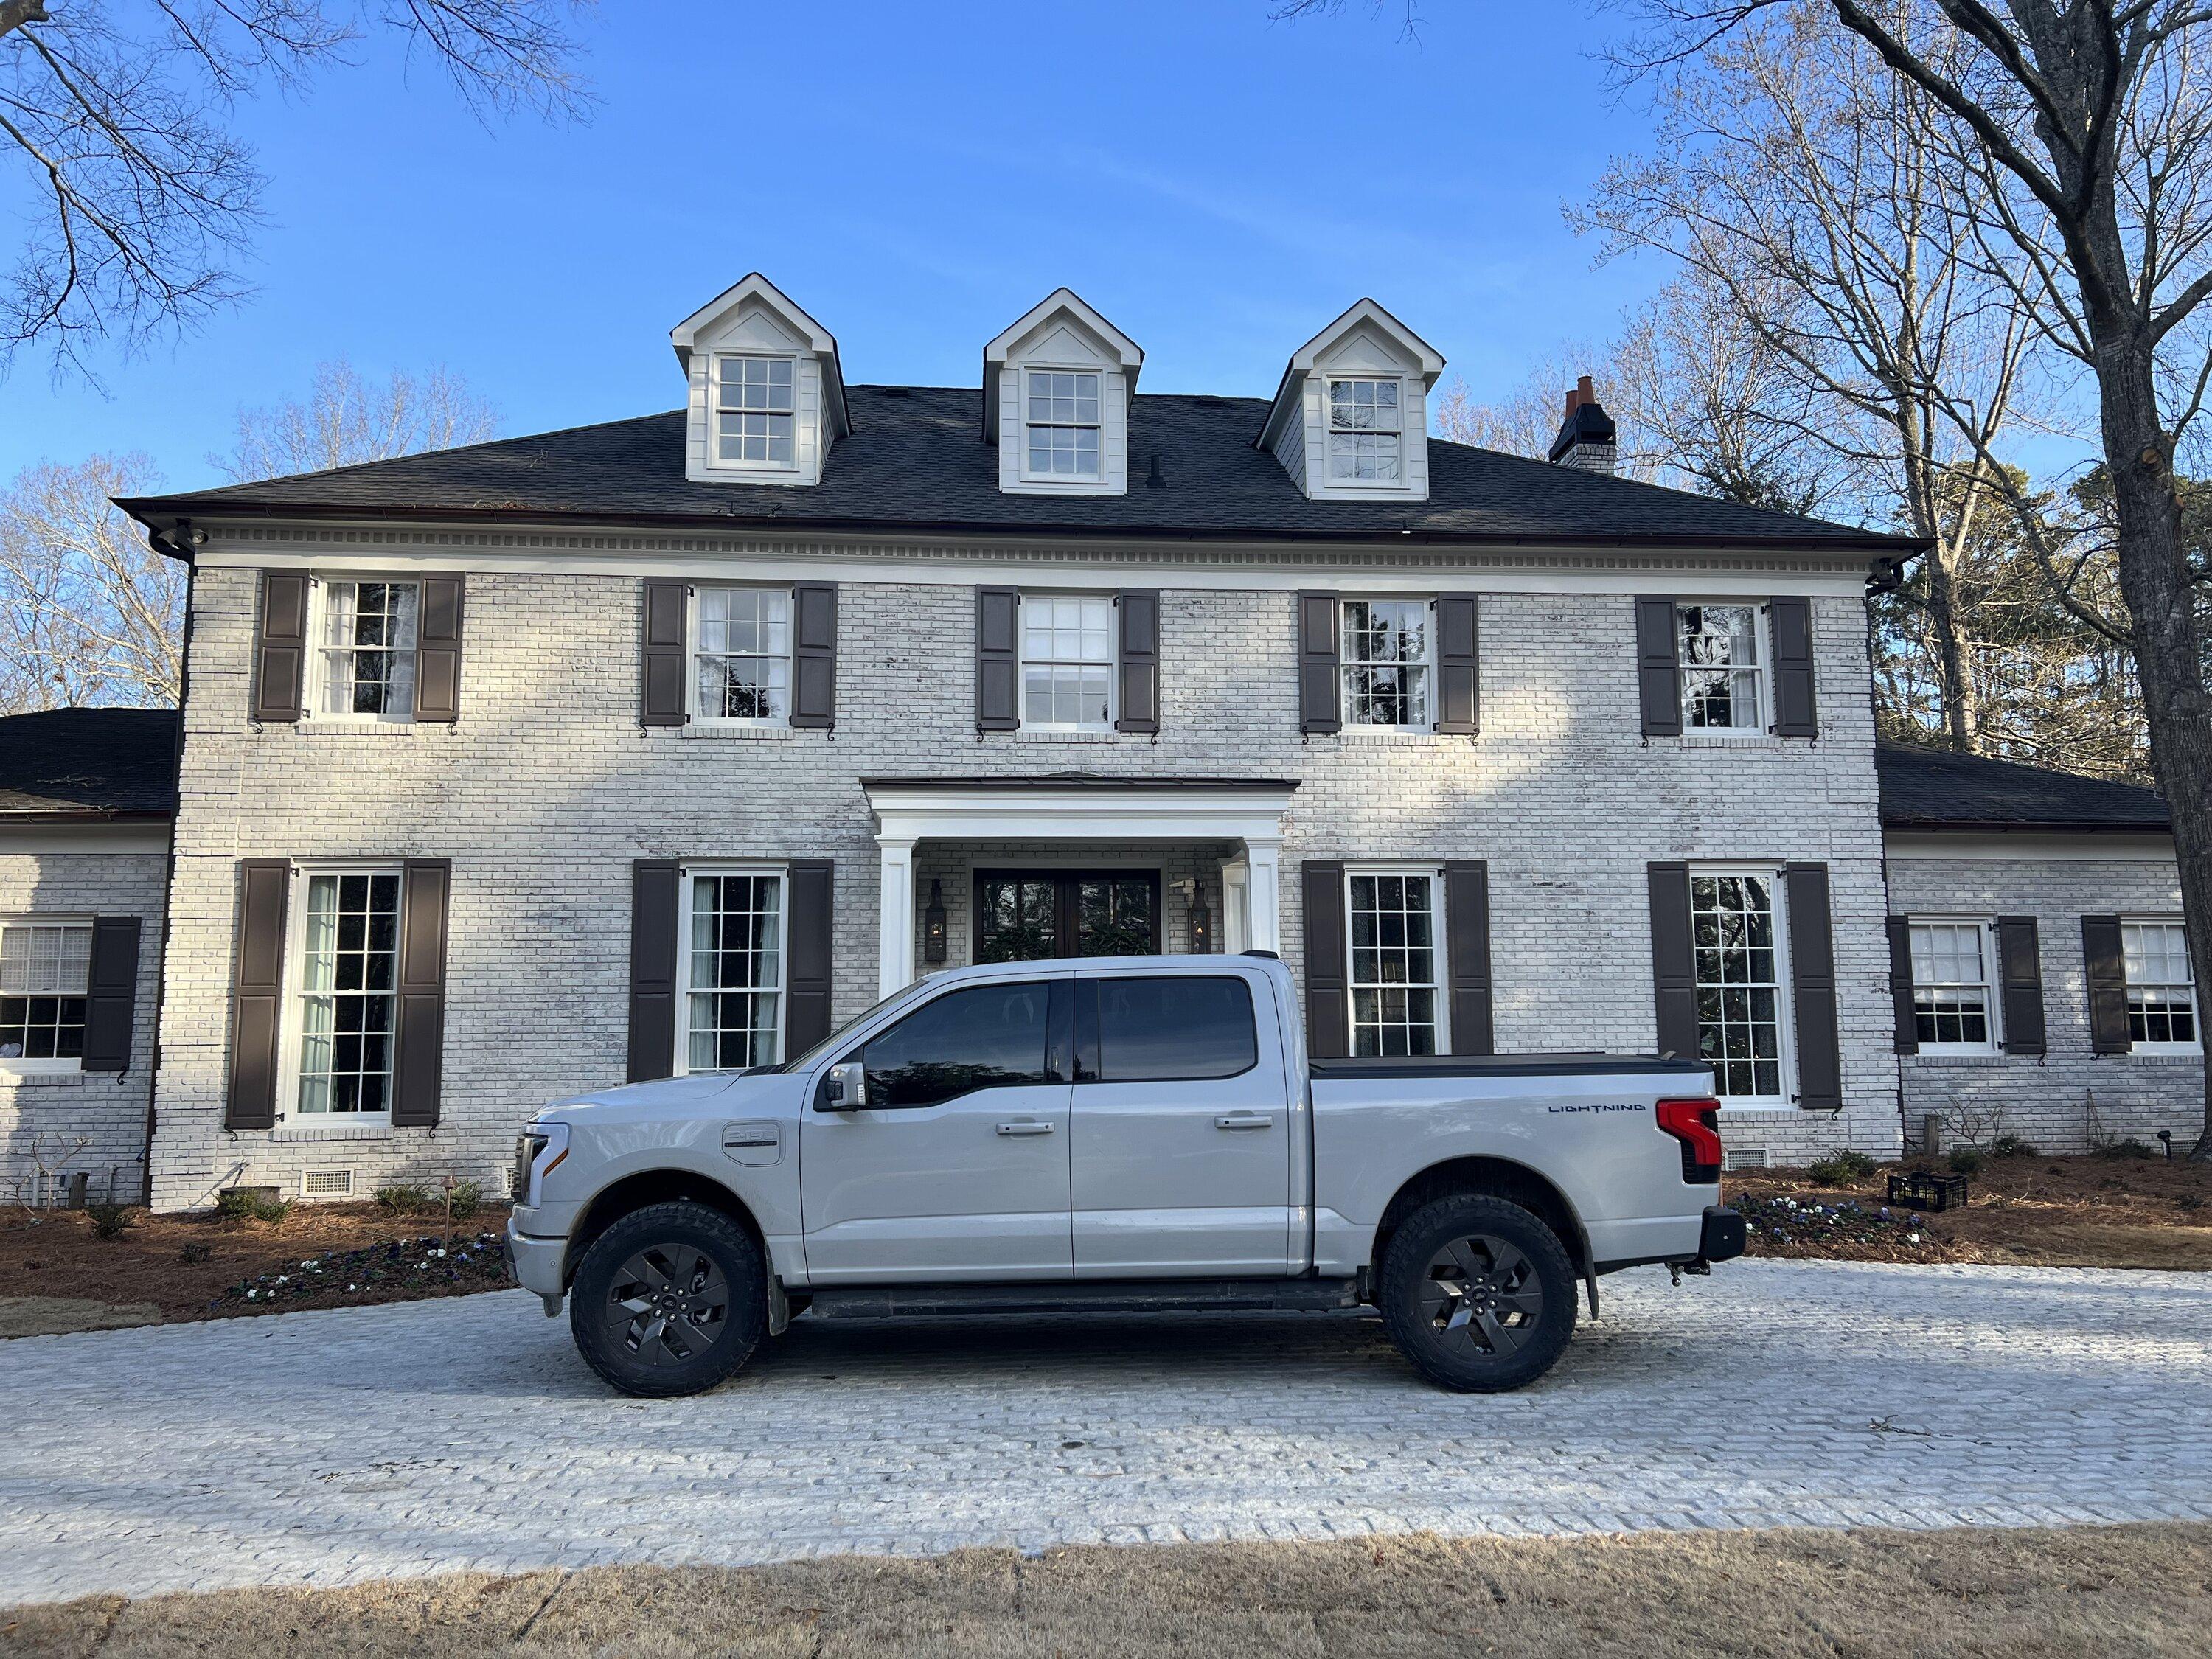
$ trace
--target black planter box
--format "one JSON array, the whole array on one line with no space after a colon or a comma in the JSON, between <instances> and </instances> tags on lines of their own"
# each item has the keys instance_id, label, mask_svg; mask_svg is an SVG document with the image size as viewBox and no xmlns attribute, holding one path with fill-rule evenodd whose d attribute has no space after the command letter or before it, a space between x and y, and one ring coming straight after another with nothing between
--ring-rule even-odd
<instances>
[{"instance_id":1,"label":"black planter box","mask_svg":"<svg viewBox=\"0 0 2212 1659\"><path fill-rule=\"evenodd\" d=\"M1890 1204L1932 1212L1965 1206L1968 1195L1968 1183L1965 1176L1940 1174L1922 1168L1906 1176L1892 1176L1887 1178L1887 1197Z\"/></svg>"}]
</instances>

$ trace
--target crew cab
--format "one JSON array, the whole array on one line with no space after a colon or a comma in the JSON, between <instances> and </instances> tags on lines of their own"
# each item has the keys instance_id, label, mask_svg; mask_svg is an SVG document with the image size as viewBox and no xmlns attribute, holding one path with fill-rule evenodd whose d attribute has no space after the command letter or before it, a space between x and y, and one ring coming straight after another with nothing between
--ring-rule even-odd
<instances>
[{"instance_id":1,"label":"crew cab","mask_svg":"<svg viewBox=\"0 0 2212 1659\"><path fill-rule=\"evenodd\" d=\"M546 1107L520 1137L509 1240L516 1275L556 1316L565 1297L578 1349L606 1382L632 1395L671 1396L714 1387L793 1319L1109 1310L1376 1309L1413 1368L1449 1389L1511 1389L1543 1375L1572 1335L1580 1285L1639 1263L1702 1272L1743 1250L1743 1223L1719 1203L1721 1149L1708 1072L1686 1060L1612 1056L1309 1058L1293 981L1279 960L1254 954L1008 962L941 972L908 987L780 1065L616 1087Z\"/></svg>"}]
</instances>

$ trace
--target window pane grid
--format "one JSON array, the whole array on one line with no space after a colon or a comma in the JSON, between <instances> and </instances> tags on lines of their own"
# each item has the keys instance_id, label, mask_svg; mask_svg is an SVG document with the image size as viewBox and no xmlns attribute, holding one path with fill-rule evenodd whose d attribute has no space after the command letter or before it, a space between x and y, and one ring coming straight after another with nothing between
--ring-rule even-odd
<instances>
[{"instance_id":1,"label":"window pane grid","mask_svg":"<svg viewBox=\"0 0 2212 1659\"><path fill-rule=\"evenodd\" d=\"M1100 376L1095 373L1030 370L1026 374L1028 470L1031 474L1096 477L1100 474Z\"/></svg>"},{"instance_id":2,"label":"window pane grid","mask_svg":"<svg viewBox=\"0 0 2212 1659\"><path fill-rule=\"evenodd\" d=\"M1332 478L1358 481L1396 482L1400 477L1401 431L1400 386L1395 380L1340 380L1329 382L1329 467Z\"/></svg>"},{"instance_id":3,"label":"window pane grid","mask_svg":"<svg viewBox=\"0 0 2212 1659\"><path fill-rule=\"evenodd\" d=\"M1747 876L1693 876L1692 882L1692 918L1700 1058L1712 1067L1719 1095L1741 1098L1778 1098L1782 1095L1780 987L1771 881L1765 877Z\"/></svg>"},{"instance_id":4,"label":"window pane grid","mask_svg":"<svg viewBox=\"0 0 2212 1659\"><path fill-rule=\"evenodd\" d=\"M1430 723L1428 696L1427 604L1414 600L1352 600L1341 605L1344 718L1346 725L1425 728Z\"/></svg>"},{"instance_id":5,"label":"window pane grid","mask_svg":"<svg viewBox=\"0 0 2212 1659\"><path fill-rule=\"evenodd\" d=\"M323 713L355 714L411 714L415 680L418 586L412 583L334 581L324 585Z\"/></svg>"},{"instance_id":6,"label":"window pane grid","mask_svg":"<svg viewBox=\"0 0 2212 1659\"><path fill-rule=\"evenodd\" d=\"M1759 608L1749 605L1682 605L1676 611L1682 672L1683 715L1686 726L1704 729L1761 729Z\"/></svg>"},{"instance_id":7,"label":"window pane grid","mask_svg":"<svg viewBox=\"0 0 2212 1659\"><path fill-rule=\"evenodd\" d=\"M1917 1039L1923 1045L1986 1046L1990 1042L1990 1013L1992 1000L1988 965L1990 957L1985 927L1976 922L1917 922L1911 925L1910 936Z\"/></svg>"},{"instance_id":8,"label":"window pane grid","mask_svg":"<svg viewBox=\"0 0 2212 1659\"><path fill-rule=\"evenodd\" d=\"M2123 922L2122 940L2127 988L2130 1042L2138 1044L2193 1044L2199 1042L2191 970L2185 928L2181 924L2160 922Z\"/></svg>"},{"instance_id":9,"label":"window pane grid","mask_svg":"<svg viewBox=\"0 0 2212 1659\"><path fill-rule=\"evenodd\" d=\"M395 872L310 874L302 935L297 1109L303 1114L382 1114L389 1110L399 915L399 876Z\"/></svg>"},{"instance_id":10,"label":"window pane grid","mask_svg":"<svg viewBox=\"0 0 2212 1659\"><path fill-rule=\"evenodd\" d=\"M67 1060L82 1057L92 929L88 924L16 923L0 927L0 1060Z\"/></svg>"},{"instance_id":11,"label":"window pane grid","mask_svg":"<svg viewBox=\"0 0 2212 1659\"><path fill-rule=\"evenodd\" d=\"M787 466L793 464L795 425L793 363L790 359L725 356L718 360L716 413L719 459Z\"/></svg>"},{"instance_id":12,"label":"window pane grid","mask_svg":"<svg viewBox=\"0 0 2212 1659\"><path fill-rule=\"evenodd\" d=\"M785 592L741 588L699 589L695 665L701 719L778 721L788 717L790 679L790 595Z\"/></svg>"},{"instance_id":13,"label":"window pane grid","mask_svg":"<svg viewBox=\"0 0 2212 1659\"><path fill-rule=\"evenodd\" d=\"M1113 605L1104 598L1049 596L1024 599L1021 605L1024 723L1102 728L1110 724L1113 658Z\"/></svg>"},{"instance_id":14,"label":"window pane grid","mask_svg":"<svg viewBox=\"0 0 2212 1659\"><path fill-rule=\"evenodd\" d=\"M773 1063L777 1052L781 983L781 877L772 874L697 875L691 878L691 934L688 955L687 1068L693 1072L724 1071Z\"/></svg>"},{"instance_id":15,"label":"window pane grid","mask_svg":"<svg viewBox=\"0 0 2212 1659\"><path fill-rule=\"evenodd\" d=\"M1431 1054L1437 1052L1437 949L1434 912L1435 878L1423 874L1355 874L1349 877L1350 973L1353 1053L1360 1056Z\"/></svg>"}]
</instances>

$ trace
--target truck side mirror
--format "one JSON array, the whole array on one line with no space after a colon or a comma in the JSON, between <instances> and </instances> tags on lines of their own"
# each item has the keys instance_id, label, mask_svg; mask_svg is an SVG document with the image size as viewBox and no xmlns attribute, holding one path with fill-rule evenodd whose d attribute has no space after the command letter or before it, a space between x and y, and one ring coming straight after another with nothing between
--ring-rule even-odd
<instances>
[{"instance_id":1,"label":"truck side mirror","mask_svg":"<svg viewBox=\"0 0 2212 1659\"><path fill-rule=\"evenodd\" d=\"M833 1066L825 1076L822 1101L817 1109L834 1111L858 1110L866 1108L867 1094L865 1066L860 1060L852 1060Z\"/></svg>"}]
</instances>

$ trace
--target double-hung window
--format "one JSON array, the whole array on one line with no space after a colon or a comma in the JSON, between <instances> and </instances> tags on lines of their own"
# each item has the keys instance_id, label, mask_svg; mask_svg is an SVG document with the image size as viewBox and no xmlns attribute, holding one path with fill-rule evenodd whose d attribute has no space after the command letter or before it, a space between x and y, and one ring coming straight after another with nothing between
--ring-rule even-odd
<instances>
[{"instance_id":1,"label":"double-hung window","mask_svg":"<svg viewBox=\"0 0 2212 1659\"><path fill-rule=\"evenodd\" d=\"M1685 730L1761 731L1765 727L1761 610L1755 604L1678 605L1676 617L1681 674L1682 720Z\"/></svg>"},{"instance_id":2,"label":"double-hung window","mask_svg":"<svg viewBox=\"0 0 2212 1659\"><path fill-rule=\"evenodd\" d=\"M1908 925L1917 1042L1922 1050L1994 1053L1998 1042L1994 966L1997 959L1993 927L1984 919L1913 919Z\"/></svg>"},{"instance_id":3,"label":"double-hung window","mask_svg":"<svg viewBox=\"0 0 2212 1659\"><path fill-rule=\"evenodd\" d=\"M1342 722L1345 726L1426 730L1431 726L1430 605L1422 599L1346 599L1341 605Z\"/></svg>"},{"instance_id":4,"label":"double-hung window","mask_svg":"<svg viewBox=\"0 0 2212 1659\"><path fill-rule=\"evenodd\" d=\"M80 1067L84 1049L93 926L89 920L37 917L0 921L0 1071L74 1071Z\"/></svg>"},{"instance_id":5,"label":"double-hung window","mask_svg":"<svg viewBox=\"0 0 2212 1659\"><path fill-rule=\"evenodd\" d=\"M1111 729L1114 719L1114 602L1108 596L1024 595L1021 600L1021 720L1024 726L1103 731Z\"/></svg>"},{"instance_id":6,"label":"double-hung window","mask_svg":"<svg viewBox=\"0 0 2212 1659\"><path fill-rule=\"evenodd\" d=\"M795 465L794 360L786 357L721 356L715 359L715 425L718 460L723 464L787 469Z\"/></svg>"},{"instance_id":7,"label":"double-hung window","mask_svg":"<svg viewBox=\"0 0 2212 1659\"><path fill-rule=\"evenodd\" d=\"M1445 1036L1440 979L1442 958L1441 878L1436 871L1353 870L1347 872L1348 975L1353 1054L1361 1056L1434 1054L1444 1050Z\"/></svg>"},{"instance_id":8,"label":"double-hung window","mask_svg":"<svg viewBox=\"0 0 2212 1659\"><path fill-rule=\"evenodd\" d=\"M319 688L312 707L323 715L404 721L414 719L419 583L363 580L325 580L320 582L318 667Z\"/></svg>"},{"instance_id":9,"label":"double-hung window","mask_svg":"<svg viewBox=\"0 0 2212 1659\"><path fill-rule=\"evenodd\" d=\"M1066 477L1095 479L1101 477L1101 375L1095 372L1032 369L1025 371L1027 476L1034 477Z\"/></svg>"},{"instance_id":10,"label":"double-hung window","mask_svg":"<svg viewBox=\"0 0 2212 1659\"><path fill-rule=\"evenodd\" d=\"M392 1095L402 897L400 869L396 866L305 866L294 876L289 937L298 942L291 976L291 1098L300 1116L315 1121L388 1121Z\"/></svg>"},{"instance_id":11,"label":"double-hung window","mask_svg":"<svg viewBox=\"0 0 2212 1659\"><path fill-rule=\"evenodd\" d=\"M785 875L779 867L690 866L684 871L682 968L684 1018L676 1068L681 1073L712 1073L770 1064L781 1059L786 945Z\"/></svg>"},{"instance_id":12,"label":"double-hung window","mask_svg":"<svg viewBox=\"0 0 2212 1659\"><path fill-rule=\"evenodd\" d=\"M696 590L692 657L695 720L777 725L787 723L790 709L792 595L788 590L741 587L702 587Z\"/></svg>"},{"instance_id":13,"label":"double-hung window","mask_svg":"<svg viewBox=\"0 0 2212 1659\"><path fill-rule=\"evenodd\" d=\"M1396 483L1402 481L1401 383L1397 379L1331 379L1328 384L1328 476L1332 481Z\"/></svg>"},{"instance_id":14,"label":"double-hung window","mask_svg":"<svg viewBox=\"0 0 2212 1659\"><path fill-rule=\"evenodd\" d=\"M1729 1104L1760 1106L1788 1103L1787 1035L1779 883L1771 872L1693 872L1691 879L1692 923L1699 1058L1712 1068L1717 1094Z\"/></svg>"},{"instance_id":15,"label":"double-hung window","mask_svg":"<svg viewBox=\"0 0 2212 1659\"><path fill-rule=\"evenodd\" d=\"M2121 928L2130 1043L2136 1050L2195 1052L2201 1045L2185 927L2179 921L2123 920Z\"/></svg>"}]
</instances>

